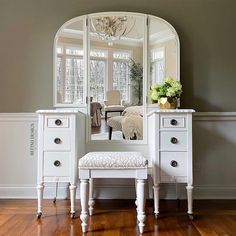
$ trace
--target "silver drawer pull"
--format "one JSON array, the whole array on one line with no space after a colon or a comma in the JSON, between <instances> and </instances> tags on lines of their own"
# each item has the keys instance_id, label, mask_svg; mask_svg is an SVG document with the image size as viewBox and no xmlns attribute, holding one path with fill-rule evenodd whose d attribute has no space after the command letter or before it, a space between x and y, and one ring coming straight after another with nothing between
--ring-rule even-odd
<instances>
[{"instance_id":1,"label":"silver drawer pull","mask_svg":"<svg viewBox=\"0 0 236 236\"><path fill-rule=\"evenodd\" d=\"M54 166L59 167L61 164L62 163L58 160L57 159L54 163Z\"/></svg>"},{"instance_id":2,"label":"silver drawer pull","mask_svg":"<svg viewBox=\"0 0 236 236\"><path fill-rule=\"evenodd\" d=\"M62 122L60 119L56 119L55 122L56 125L59 126L63 123Z\"/></svg>"},{"instance_id":3,"label":"silver drawer pull","mask_svg":"<svg viewBox=\"0 0 236 236\"><path fill-rule=\"evenodd\" d=\"M172 137L170 141L172 142L170 143L177 144L178 143L178 139L174 137Z\"/></svg>"},{"instance_id":4,"label":"silver drawer pull","mask_svg":"<svg viewBox=\"0 0 236 236\"><path fill-rule=\"evenodd\" d=\"M178 164L177 161L173 160L170 162L170 165L173 167L177 167Z\"/></svg>"},{"instance_id":5,"label":"silver drawer pull","mask_svg":"<svg viewBox=\"0 0 236 236\"><path fill-rule=\"evenodd\" d=\"M170 121L171 125L176 126L178 122L176 121L178 120L173 119Z\"/></svg>"},{"instance_id":6,"label":"silver drawer pull","mask_svg":"<svg viewBox=\"0 0 236 236\"><path fill-rule=\"evenodd\" d=\"M54 143L59 144L61 143L61 139L59 138L55 138L54 141Z\"/></svg>"}]
</instances>

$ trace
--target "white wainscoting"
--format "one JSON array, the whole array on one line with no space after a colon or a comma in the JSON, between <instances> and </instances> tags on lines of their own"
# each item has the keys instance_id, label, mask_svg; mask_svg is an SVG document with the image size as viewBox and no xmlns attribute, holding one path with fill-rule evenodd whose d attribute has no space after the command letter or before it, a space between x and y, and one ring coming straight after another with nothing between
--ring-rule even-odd
<instances>
[{"instance_id":1,"label":"white wainscoting","mask_svg":"<svg viewBox=\"0 0 236 236\"><path fill-rule=\"evenodd\" d=\"M194 164L194 199L236 199L236 173L235 169L236 163L236 112L205 112L203 113L196 113L193 120ZM0 192L0 198L36 198L37 156L37 116L33 113L9 113L5 114L0 114ZM134 183L130 180L113 180L96 180L95 197L100 198L114 199L121 198L134 198ZM140 151L147 157L147 145L140 145L128 146L120 144L112 146L103 145L95 146L88 145L85 147L87 151L96 150L135 150ZM162 185L161 194L162 198L172 199L176 198L176 188L175 184ZM55 188L53 184L47 184L45 190L45 198L53 198L55 192ZM68 196L65 184L59 184L58 198L64 198ZM178 185L178 198L185 198L185 185ZM83 134L79 134L81 138L86 136L83 128ZM86 144L82 139L80 147ZM85 127L85 120L82 120L82 126ZM152 197L151 191L149 197Z\"/></svg>"}]
</instances>

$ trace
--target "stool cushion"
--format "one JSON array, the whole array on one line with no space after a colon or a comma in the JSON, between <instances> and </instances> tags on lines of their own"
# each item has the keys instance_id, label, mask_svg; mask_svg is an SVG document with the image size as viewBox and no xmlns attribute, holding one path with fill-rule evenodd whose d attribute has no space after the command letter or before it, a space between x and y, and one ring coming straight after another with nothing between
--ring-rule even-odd
<instances>
[{"instance_id":1,"label":"stool cushion","mask_svg":"<svg viewBox=\"0 0 236 236\"><path fill-rule=\"evenodd\" d=\"M107 125L111 127L116 130L121 131L122 129L122 127L121 122L124 117L125 116L114 116L116 117L112 117L108 119Z\"/></svg>"},{"instance_id":2,"label":"stool cushion","mask_svg":"<svg viewBox=\"0 0 236 236\"><path fill-rule=\"evenodd\" d=\"M148 161L143 157L141 153L137 152L89 152L79 160L79 168L82 169L130 169L143 168L147 168Z\"/></svg>"}]
</instances>

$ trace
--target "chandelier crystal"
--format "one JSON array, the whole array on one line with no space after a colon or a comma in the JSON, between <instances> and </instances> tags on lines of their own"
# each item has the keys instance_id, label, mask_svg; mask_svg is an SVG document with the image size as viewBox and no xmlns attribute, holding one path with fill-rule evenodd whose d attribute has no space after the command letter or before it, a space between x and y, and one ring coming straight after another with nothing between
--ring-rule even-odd
<instances>
[{"instance_id":1,"label":"chandelier crystal","mask_svg":"<svg viewBox=\"0 0 236 236\"><path fill-rule=\"evenodd\" d=\"M93 32L97 34L101 40L112 41L122 38L120 37L124 37L131 31L135 24L135 21L133 17L121 16L100 16L102 17L97 17L92 19L91 22Z\"/></svg>"}]
</instances>

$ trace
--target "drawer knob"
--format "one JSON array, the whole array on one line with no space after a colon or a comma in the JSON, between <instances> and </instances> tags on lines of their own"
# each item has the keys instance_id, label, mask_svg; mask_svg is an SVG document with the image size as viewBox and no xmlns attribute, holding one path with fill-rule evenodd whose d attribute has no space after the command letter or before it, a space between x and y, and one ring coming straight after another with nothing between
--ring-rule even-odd
<instances>
[{"instance_id":1,"label":"drawer knob","mask_svg":"<svg viewBox=\"0 0 236 236\"><path fill-rule=\"evenodd\" d=\"M61 139L59 138L55 138L54 141L54 143L59 144L61 143Z\"/></svg>"},{"instance_id":2,"label":"drawer knob","mask_svg":"<svg viewBox=\"0 0 236 236\"><path fill-rule=\"evenodd\" d=\"M59 167L61 164L62 163L58 160L57 159L54 163L54 166Z\"/></svg>"},{"instance_id":3,"label":"drawer knob","mask_svg":"<svg viewBox=\"0 0 236 236\"><path fill-rule=\"evenodd\" d=\"M60 119L56 119L55 122L56 125L59 126L63 123L62 122Z\"/></svg>"},{"instance_id":4,"label":"drawer knob","mask_svg":"<svg viewBox=\"0 0 236 236\"><path fill-rule=\"evenodd\" d=\"M170 164L172 167L177 167L178 163L176 162L178 161L172 160Z\"/></svg>"},{"instance_id":5,"label":"drawer knob","mask_svg":"<svg viewBox=\"0 0 236 236\"><path fill-rule=\"evenodd\" d=\"M174 137L171 138L171 143L176 144L178 141L178 139Z\"/></svg>"},{"instance_id":6,"label":"drawer knob","mask_svg":"<svg viewBox=\"0 0 236 236\"><path fill-rule=\"evenodd\" d=\"M176 121L178 120L172 119L171 119L170 123L172 124L170 125L176 126L178 122Z\"/></svg>"}]
</instances>

